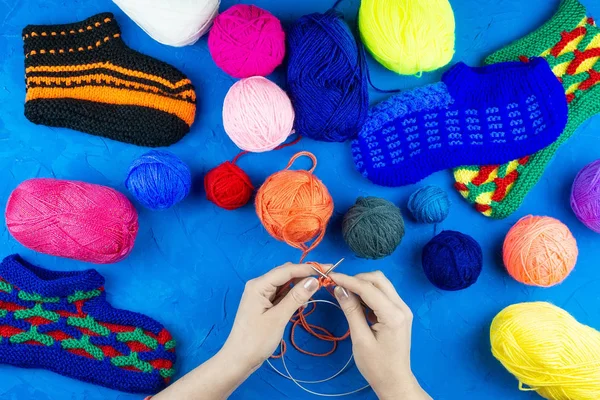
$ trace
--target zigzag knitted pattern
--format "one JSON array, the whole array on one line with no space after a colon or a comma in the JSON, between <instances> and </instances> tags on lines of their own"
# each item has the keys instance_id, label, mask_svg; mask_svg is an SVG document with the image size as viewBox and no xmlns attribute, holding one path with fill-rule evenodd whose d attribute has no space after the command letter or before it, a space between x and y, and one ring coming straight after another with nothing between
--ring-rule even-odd
<instances>
[{"instance_id":1,"label":"zigzag knitted pattern","mask_svg":"<svg viewBox=\"0 0 600 400\"><path fill-rule=\"evenodd\" d=\"M493 218L505 218L518 209L527 194L538 181L559 147L570 137L583 122L600 111L600 31L593 19L587 17L585 8L576 0L564 0L555 16L536 31L488 57L487 64L511 60L525 60L535 56L544 57L552 68L553 72L561 81L568 101L568 122L563 132L555 143L536 153L501 165L481 165L456 168L454 174L456 188L480 213Z\"/></svg>"},{"instance_id":2,"label":"zigzag knitted pattern","mask_svg":"<svg viewBox=\"0 0 600 400\"><path fill-rule=\"evenodd\" d=\"M0 265L0 363L29 368L44 368L69 377L123 391L135 393L156 393L165 387L174 373L175 343L168 331L159 323L141 314L113 308L106 300L103 288L104 278L94 270L66 272L55 272L31 265L16 254L5 258Z\"/></svg>"},{"instance_id":3,"label":"zigzag knitted pattern","mask_svg":"<svg viewBox=\"0 0 600 400\"><path fill-rule=\"evenodd\" d=\"M544 59L536 58L527 63L519 62L501 63L480 68L471 68L460 62L442 76L442 82L394 96L372 108L364 125L352 145L353 158L359 171L374 183L386 186L400 186L415 183L434 172L470 163L500 163L540 150L555 141L564 128L567 118L567 106L561 84L555 77Z\"/></svg>"},{"instance_id":4,"label":"zigzag knitted pattern","mask_svg":"<svg viewBox=\"0 0 600 400\"><path fill-rule=\"evenodd\" d=\"M65 25L29 25L23 31L25 56L26 86L25 117L37 124L70 128L124 142L150 147L167 146L178 141L188 132L195 118L196 94L190 80L175 68L165 63L129 49L122 41L119 27L110 12L96 15L81 22Z\"/></svg>"}]
</instances>

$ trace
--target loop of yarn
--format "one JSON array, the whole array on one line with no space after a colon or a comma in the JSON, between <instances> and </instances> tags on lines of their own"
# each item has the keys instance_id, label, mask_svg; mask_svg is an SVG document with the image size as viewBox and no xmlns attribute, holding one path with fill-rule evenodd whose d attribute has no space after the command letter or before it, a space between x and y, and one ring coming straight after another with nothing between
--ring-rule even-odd
<instances>
[{"instance_id":1,"label":"loop of yarn","mask_svg":"<svg viewBox=\"0 0 600 400\"><path fill-rule=\"evenodd\" d=\"M359 11L359 29L362 40L366 47L376 60L388 69L399 74L412 75L435 70L449 63L454 53L455 33L455 23L453 11L448 0L429 0L425 1L403 0L362 0Z\"/></svg>"},{"instance_id":2,"label":"loop of yarn","mask_svg":"<svg viewBox=\"0 0 600 400\"><path fill-rule=\"evenodd\" d=\"M231 7L216 18L208 38L208 44L211 55L216 64L224 71L235 78L246 78L252 76L265 76L270 74L282 63L285 53L285 34L279 20L272 14L265 10L255 6L239 4Z\"/></svg>"},{"instance_id":3,"label":"loop of yarn","mask_svg":"<svg viewBox=\"0 0 600 400\"><path fill-rule=\"evenodd\" d=\"M593 400L600 399L600 332L580 323L564 310L546 302L530 302L511 305L502 310L493 320L490 330L490 337L492 352L495 358L499 360L505 368L519 380L519 389L525 391L535 391L545 399L556 400L576 399L581 400Z\"/></svg>"},{"instance_id":4,"label":"loop of yarn","mask_svg":"<svg viewBox=\"0 0 600 400\"><path fill-rule=\"evenodd\" d=\"M227 161L209 171L205 176L204 183L207 199L218 206L227 210L233 210L241 207L247 204L251 198L254 191L254 187L248 175L242 169L232 162Z\"/></svg>"},{"instance_id":5,"label":"loop of yarn","mask_svg":"<svg viewBox=\"0 0 600 400\"><path fill-rule=\"evenodd\" d=\"M131 193L141 204L150 209L157 210L169 208L184 199L189 193L191 186L191 173L187 165L174 154L164 151L159 151L153 150L143 155L134 161L131 166L127 177L124 184Z\"/></svg>"},{"instance_id":6,"label":"loop of yarn","mask_svg":"<svg viewBox=\"0 0 600 400\"><path fill-rule=\"evenodd\" d=\"M132 251L138 230L138 215L130 201L121 193L111 188L83 182L41 178L23 181L10 195L6 208L5 217L8 230L17 241L27 248L46 254L100 264L115 263L125 258Z\"/></svg>"},{"instance_id":7,"label":"loop of yarn","mask_svg":"<svg viewBox=\"0 0 600 400\"><path fill-rule=\"evenodd\" d=\"M410 196L408 203L408 209L411 213L417 222L426 223L439 223L446 219L449 213L451 203L446 192L437 186L426 186L419 189Z\"/></svg>"},{"instance_id":8,"label":"loop of yarn","mask_svg":"<svg viewBox=\"0 0 600 400\"><path fill-rule=\"evenodd\" d=\"M572 188L570 201L572 209L579 220L587 227L595 232L600 233L600 160L596 160L586 166L579 172L574 181Z\"/></svg>"},{"instance_id":9,"label":"loop of yarn","mask_svg":"<svg viewBox=\"0 0 600 400\"><path fill-rule=\"evenodd\" d=\"M562 282L570 274L576 263L578 255L577 243L567 226L554 218L534 216L530 215L522 218L510 229L505 239L503 249L503 260L509 274L516 280L524 284L545 287L550 287Z\"/></svg>"},{"instance_id":10,"label":"loop of yarn","mask_svg":"<svg viewBox=\"0 0 600 400\"><path fill-rule=\"evenodd\" d=\"M365 120L368 109L368 89L366 75L366 63L365 58L358 48L356 40L346 22L333 9L323 14L315 13L300 18L292 26L288 33L289 56L287 81L290 95L296 112L295 130L300 134L316 140L342 142L355 136Z\"/></svg>"},{"instance_id":11,"label":"loop of yarn","mask_svg":"<svg viewBox=\"0 0 600 400\"><path fill-rule=\"evenodd\" d=\"M179 47L193 44L208 31L215 17L217 16L220 0L169 0L169 2L141 0L113 0L131 19L151 37L158 42L166 45Z\"/></svg>"},{"instance_id":12,"label":"loop of yarn","mask_svg":"<svg viewBox=\"0 0 600 400\"><path fill-rule=\"evenodd\" d=\"M229 90L225 98L223 108L223 120L224 130L230 138L240 149L251 152L262 152L272 150L284 142L292 132L294 121L294 110L287 94L274 83L262 77L249 77L236 82Z\"/></svg>"},{"instance_id":13,"label":"loop of yarn","mask_svg":"<svg viewBox=\"0 0 600 400\"><path fill-rule=\"evenodd\" d=\"M342 225L342 230L344 239L348 245L358 257L370 259L379 259L388 256L393 253L403 238L405 231L404 221L399 208L387 200L375 197L359 197L354 205L345 214Z\"/></svg>"},{"instance_id":14,"label":"loop of yarn","mask_svg":"<svg viewBox=\"0 0 600 400\"><path fill-rule=\"evenodd\" d=\"M453 291L465 289L476 282L481 272L483 263L482 249L478 243L471 237L462 233L448 230L442 232L429 241L423 249L422 256L422 264L425 275L433 285L440 289L444 290Z\"/></svg>"}]
</instances>

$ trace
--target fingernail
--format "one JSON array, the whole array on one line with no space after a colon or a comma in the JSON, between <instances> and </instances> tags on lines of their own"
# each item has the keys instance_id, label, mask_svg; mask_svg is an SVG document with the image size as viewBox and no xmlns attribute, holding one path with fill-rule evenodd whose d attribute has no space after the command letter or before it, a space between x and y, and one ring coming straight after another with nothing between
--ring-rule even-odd
<instances>
[{"instance_id":1,"label":"fingernail","mask_svg":"<svg viewBox=\"0 0 600 400\"><path fill-rule=\"evenodd\" d=\"M303 285L306 290L311 291L316 290L318 286L318 282L316 278L312 277L310 277L306 279Z\"/></svg>"},{"instance_id":2,"label":"fingernail","mask_svg":"<svg viewBox=\"0 0 600 400\"><path fill-rule=\"evenodd\" d=\"M347 300L349 297L349 295L346 289L340 286L336 286L336 287L334 290L335 293L338 300L343 301Z\"/></svg>"}]
</instances>

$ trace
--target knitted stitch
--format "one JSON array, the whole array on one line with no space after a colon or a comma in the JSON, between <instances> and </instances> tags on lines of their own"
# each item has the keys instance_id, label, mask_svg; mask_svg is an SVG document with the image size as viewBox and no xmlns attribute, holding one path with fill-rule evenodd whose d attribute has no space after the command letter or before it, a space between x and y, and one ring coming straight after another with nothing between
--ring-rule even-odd
<instances>
[{"instance_id":1,"label":"knitted stitch","mask_svg":"<svg viewBox=\"0 0 600 400\"><path fill-rule=\"evenodd\" d=\"M600 30L595 24L593 19L586 17L586 8L576 0L564 0L555 16L536 31L491 55L485 60L488 64L504 61L521 59L526 61L529 57L540 56L546 59L555 74L562 83L568 103L568 122L563 132L555 143L536 153L501 165L486 165L461 167L454 170L455 188L480 212L487 216L495 218L505 218L514 212L521 204L527 194L538 181L557 150L576 130L585 120L600 112L600 41Z\"/></svg>"},{"instance_id":2,"label":"knitted stitch","mask_svg":"<svg viewBox=\"0 0 600 400\"><path fill-rule=\"evenodd\" d=\"M386 186L400 186L414 183L437 171L470 163L500 163L529 154L545 147L555 141L564 128L567 118L567 108L562 86L552 73L547 62L540 57L527 63L517 62L502 63L479 68L471 68L460 62L443 75L442 82L394 96L372 108L357 138L352 144L353 155L358 171L375 183Z\"/></svg>"},{"instance_id":3,"label":"knitted stitch","mask_svg":"<svg viewBox=\"0 0 600 400\"><path fill-rule=\"evenodd\" d=\"M0 363L29 368L44 368L69 377L123 391L135 393L156 393L165 387L174 373L175 343L170 334L161 324L141 314L113 308L106 300L106 295L103 288L104 278L94 270L55 272L32 265L16 254L5 258L0 265Z\"/></svg>"},{"instance_id":4,"label":"knitted stitch","mask_svg":"<svg viewBox=\"0 0 600 400\"><path fill-rule=\"evenodd\" d=\"M128 143L144 146L167 146L178 141L188 132L194 120L196 97L191 81L174 67L130 49L122 42L120 30L112 14L104 12L77 23L62 25L29 25L23 31L25 57L26 87L25 115L32 123L69 128Z\"/></svg>"}]
</instances>

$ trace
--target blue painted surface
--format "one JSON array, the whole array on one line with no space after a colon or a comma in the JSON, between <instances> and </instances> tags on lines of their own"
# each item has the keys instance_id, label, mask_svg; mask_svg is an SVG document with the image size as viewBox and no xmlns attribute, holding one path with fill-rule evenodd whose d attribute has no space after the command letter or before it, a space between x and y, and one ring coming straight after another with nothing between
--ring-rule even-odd
<instances>
[{"instance_id":1,"label":"blue painted surface","mask_svg":"<svg viewBox=\"0 0 600 400\"><path fill-rule=\"evenodd\" d=\"M316 173L328 187L335 201L335 213L324 241L309 258L329 263L347 257L339 270L351 274L378 269L385 271L414 312L412 365L418 378L435 399L536 399L538 395L518 392L516 381L495 361L489 350L488 330L492 317L506 305L527 300L549 300L565 308L581 321L600 329L598 237L576 220L568 204L570 185L579 168L600 157L600 116L585 123L559 153L517 213L502 222L481 217L452 190L451 174L442 171L421 182L447 188L454 205L441 228L459 230L475 237L483 246L485 267L479 281L469 289L455 293L437 291L425 278L420 267L420 249L433 236L433 227L414 223L406 214L407 198L417 186L395 189L376 187L355 173L348 144L327 144L306 140L295 147L272 153L245 156L240 162L257 186L270 174L282 168L293 153L303 148L314 152L320 161ZM4 203L12 189L23 180L34 176L83 180L124 190L123 182L129 165L144 149L68 130L34 126L23 117L24 79L21 29L28 23L62 23L78 21L103 10L115 12L127 45L170 63L184 71L196 85L199 99L198 119L189 135L170 149L190 165L194 178L193 192L182 204L161 213L139 208L140 231L133 253L122 263L96 267L106 277L108 298L115 306L149 314L166 325L178 341L178 377L213 355L226 340L245 281L287 261L299 259L299 252L271 238L261 226L251 205L232 213L217 208L204 198L201 179L206 171L238 152L222 130L221 103L233 80L213 65L204 38L194 46L179 49L163 46L150 39L113 4L106 0L82 2L74 0L1 0L0 5L0 203ZM501 247L505 232L521 217L530 213L556 217L568 224L578 241L581 254L576 269L563 285L549 289L535 289L516 283L502 270ZM457 26L456 60L476 64L492 51L534 29L553 14L559 0L452 0ZM394 255L376 262L355 259L341 238L340 224L343 214L359 195L382 196L402 206L407 222L407 235ZM49 372L0 366L0 399L136 399L140 398L72 380ZM239 388L232 399L311 398L264 366ZM312 379L329 375L343 363L351 350L346 342L334 356L318 359L292 354L290 364L298 377ZM88 264L37 254L20 246L1 224L0 254L21 253L25 258L44 267L58 270L85 269ZM327 9L320 0L255 0L256 4L271 11L287 24L303 14ZM442 71L425 74L421 79L396 76L370 60L371 74L376 85L387 88L411 88L438 80ZM317 389L324 393L351 389L360 383L357 372L351 372ZM340 315L323 307L317 318L341 332L344 328ZM341 8L353 22L359 1L346 0ZM592 15L600 16L600 2L583 0ZM358 399L375 399L371 391L352 397ZM278 70L272 78L282 83L283 71ZM384 97L372 93L372 102ZM225 0L222 10L235 2ZM308 346L324 346L309 340Z\"/></svg>"}]
</instances>

